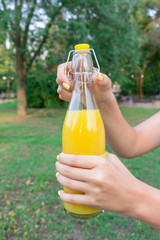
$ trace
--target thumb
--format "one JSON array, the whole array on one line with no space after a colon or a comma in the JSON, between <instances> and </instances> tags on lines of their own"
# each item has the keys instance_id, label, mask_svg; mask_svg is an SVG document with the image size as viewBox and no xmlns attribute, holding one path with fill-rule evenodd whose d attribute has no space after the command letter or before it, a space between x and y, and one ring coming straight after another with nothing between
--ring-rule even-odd
<instances>
[{"instance_id":1,"label":"thumb","mask_svg":"<svg viewBox=\"0 0 160 240\"><path fill-rule=\"evenodd\" d=\"M92 76L92 80L94 81L94 85L101 90L107 91L105 90L111 90L111 86L112 84L110 78L105 74L100 73L98 72L94 72Z\"/></svg>"}]
</instances>

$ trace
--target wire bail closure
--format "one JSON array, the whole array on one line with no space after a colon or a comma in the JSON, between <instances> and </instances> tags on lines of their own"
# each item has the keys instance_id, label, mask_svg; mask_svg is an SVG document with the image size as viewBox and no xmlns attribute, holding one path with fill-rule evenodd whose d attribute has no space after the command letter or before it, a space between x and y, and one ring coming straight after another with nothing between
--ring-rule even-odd
<instances>
[{"instance_id":1,"label":"wire bail closure","mask_svg":"<svg viewBox=\"0 0 160 240\"><path fill-rule=\"evenodd\" d=\"M65 69L65 73L66 77L70 80L72 80L69 76L70 72L72 75L87 74L91 74L95 71L93 70L98 70L96 71L100 72L100 67L95 53L94 49L90 48L91 49L86 49L93 53L93 55L95 59L96 65L97 63L97 68L95 67L94 66L92 72L84 72L72 73L70 69L67 74L67 70L68 64L72 53L73 55L75 51L76 52L80 51L82 50L73 50L69 51L69 54L68 55L66 64Z\"/></svg>"}]
</instances>

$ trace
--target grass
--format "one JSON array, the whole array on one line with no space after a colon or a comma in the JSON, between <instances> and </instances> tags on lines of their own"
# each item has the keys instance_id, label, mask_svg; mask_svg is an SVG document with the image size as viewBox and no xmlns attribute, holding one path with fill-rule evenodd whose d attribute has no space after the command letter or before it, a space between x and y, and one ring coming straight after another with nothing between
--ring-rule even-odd
<instances>
[{"instance_id":1,"label":"grass","mask_svg":"<svg viewBox=\"0 0 160 240\"><path fill-rule=\"evenodd\" d=\"M5 240L15 240L19 239L28 240L54 240L58 239L65 240L126 240L148 240L155 240L160 239L159 232L148 226L138 221L116 213L107 212L98 218L87 220L74 219L65 215L62 203L57 195L57 191L62 187L56 181L55 173L56 173L55 167L56 157L61 151L61 133L65 110L63 109L38 110L24 118L16 116L16 103L7 103L0 106L0 239ZM121 159L136 177L158 188L160 180L159 168L160 164L160 149L157 149L152 152L132 160ZM121 109L124 115L131 125L135 125L156 112L156 109L143 109L122 107Z\"/></svg>"},{"instance_id":2,"label":"grass","mask_svg":"<svg viewBox=\"0 0 160 240\"><path fill-rule=\"evenodd\" d=\"M11 102L7 102L3 104L0 104L0 114L1 118L3 115L3 117L16 116L16 112L17 102L15 101Z\"/></svg>"}]
</instances>

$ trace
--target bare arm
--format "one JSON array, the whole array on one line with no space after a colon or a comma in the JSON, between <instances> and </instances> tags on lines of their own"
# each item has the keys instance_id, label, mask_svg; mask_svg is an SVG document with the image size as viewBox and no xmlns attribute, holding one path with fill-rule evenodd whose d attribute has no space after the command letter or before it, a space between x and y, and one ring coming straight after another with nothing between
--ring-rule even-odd
<instances>
[{"instance_id":1,"label":"bare arm","mask_svg":"<svg viewBox=\"0 0 160 240\"><path fill-rule=\"evenodd\" d=\"M99 105L105 128L106 136L106 141L113 151L121 157L130 158L136 157L144 154L160 146L160 111L151 117L135 127L131 127L124 118L121 113L119 107L115 98L111 93L106 102L100 102Z\"/></svg>"},{"instance_id":2,"label":"bare arm","mask_svg":"<svg viewBox=\"0 0 160 240\"><path fill-rule=\"evenodd\" d=\"M151 226L156 229L160 230L160 190L157 189L144 183L144 182L137 180L137 184L133 187L135 187L132 194L134 194L131 196L134 196L135 200L134 206L135 206L132 210L127 212L123 212L123 214L127 215L130 217L134 218Z\"/></svg>"},{"instance_id":3,"label":"bare arm","mask_svg":"<svg viewBox=\"0 0 160 240\"><path fill-rule=\"evenodd\" d=\"M160 112L143 122L134 128L129 125L122 115L116 100L112 92L111 87L111 80L105 74L101 74L95 73L92 78L94 81L93 85L91 88L94 94L99 108L103 119L105 129L106 137L106 142L117 155L121 157L128 158L133 158L146 153L152 150L160 145ZM65 64L61 64L58 68L57 74L58 92L61 99L68 101L70 101L72 93L73 87L72 82L69 81L64 74ZM67 67L70 68L71 64ZM67 88L66 83L68 86Z\"/></svg>"}]
</instances>

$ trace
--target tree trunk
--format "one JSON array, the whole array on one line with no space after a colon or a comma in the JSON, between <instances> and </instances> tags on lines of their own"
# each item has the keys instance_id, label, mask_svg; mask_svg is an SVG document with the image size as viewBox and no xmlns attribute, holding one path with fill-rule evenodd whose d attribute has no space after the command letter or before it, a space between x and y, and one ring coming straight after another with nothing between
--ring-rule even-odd
<instances>
[{"instance_id":1,"label":"tree trunk","mask_svg":"<svg viewBox=\"0 0 160 240\"><path fill-rule=\"evenodd\" d=\"M23 54L21 54L19 49L17 47L16 51L17 59L17 75L18 79L17 84L17 111L18 115L23 116L27 115L27 104L26 87L26 74L24 68L24 58Z\"/></svg>"},{"instance_id":2,"label":"tree trunk","mask_svg":"<svg viewBox=\"0 0 160 240\"><path fill-rule=\"evenodd\" d=\"M18 80L17 93L17 111L18 115L23 116L27 115L27 103L26 88L26 78L25 76L19 77L21 76L18 76Z\"/></svg>"}]
</instances>

